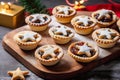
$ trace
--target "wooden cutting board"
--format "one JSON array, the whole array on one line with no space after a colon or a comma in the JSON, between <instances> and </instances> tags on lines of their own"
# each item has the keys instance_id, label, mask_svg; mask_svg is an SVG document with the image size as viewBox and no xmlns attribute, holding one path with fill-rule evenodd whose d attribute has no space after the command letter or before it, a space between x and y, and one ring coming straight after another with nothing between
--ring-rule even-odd
<instances>
[{"instance_id":1,"label":"wooden cutting board","mask_svg":"<svg viewBox=\"0 0 120 80\"><path fill-rule=\"evenodd\" d=\"M116 58L119 56L120 56L120 41L118 41L118 42L114 47L109 49L105 49L99 48L99 58L96 60L92 62L88 63L80 63L76 62L73 58L68 55L67 52L68 47L72 42L79 41L81 40L90 42L94 45L96 45L96 43L92 40L91 35L91 34L86 36L78 35L80 34L75 34L75 37L68 43L64 45L58 45L61 46L64 50L64 56L61 61L57 64L53 66L49 67L44 66L39 63L38 64L34 56L34 54L35 50L29 51L24 51L20 49L14 41L13 38L14 35L18 32L26 30L30 30L29 26L28 25L24 25L26 26L21 27L10 32L5 35L3 39L3 45L4 49L8 51L8 53L12 55L14 57L30 70L36 74L37 75L43 78L48 79L56 80L71 79L69 78L73 77L77 75L80 75L90 70L91 70L96 67L103 64L104 63ZM40 46L47 44L56 44L53 39L49 36L48 31L49 27L48 29L40 33L42 36L42 40L39 45ZM52 21L49 26L50 27L57 24L60 24L56 22L54 17L52 15ZM77 15L88 15L92 14L89 12L85 12L81 11L80 13L79 11ZM71 24L65 24L68 26L73 30ZM116 26L113 27L116 28Z\"/></svg>"}]
</instances>

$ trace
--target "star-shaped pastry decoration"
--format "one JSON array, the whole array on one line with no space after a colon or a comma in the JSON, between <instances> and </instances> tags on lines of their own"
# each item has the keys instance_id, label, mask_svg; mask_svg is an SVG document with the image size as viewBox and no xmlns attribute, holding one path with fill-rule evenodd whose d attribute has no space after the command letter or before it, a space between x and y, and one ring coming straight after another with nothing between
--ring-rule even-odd
<instances>
[{"instance_id":1,"label":"star-shaped pastry decoration","mask_svg":"<svg viewBox=\"0 0 120 80\"><path fill-rule=\"evenodd\" d=\"M76 45L76 48L79 50L77 54L79 55L83 55L84 54L89 57L91 56L91 55L90 51L93 50L91 47L89 47L85 42L84 45L80 46L81 45Z\"/></svg>"},{"instance_id":2,"label":"star-shaped pastry decoration","mask_svg":"<svg viewBox=\"0 0 120 80\"><path fill-rule=\"evenodd\" d=\"M22 37L22 41L26 42L26 41L30 40L31 41L35 41L36 40L35 37L37 34L36 33L32 33L26 32L22 34L19 34L20 37Z\"/></svg>"},{"instance_id":3,"label":"star-shaped pastry decoration","mask_svg":"<svg viewBox=\"0 0 120 80\"><path fill-rule=\"evenodd\" d=\"M88 24L88 23L90 20L88 16L84 16L86 17L78 17L78 20L75 22L79 24L79 23L83 23L86 27Z\"/></svg>"},{"instance_id":4,"label":"star-shaped pastry decoration","mask_svg":"<svg viewBox=\"0 0 120 80\"><path fill-rule=\"evenodd\" d=\"M36 20L40 20L40 23L44 23L45 21L44 16L42 16L38 14L34 15L32 15L33 17L34 18L30 21L35 22Z\"/></svg>"},{"instance_id":5,"label":"star-shaped pastry decoration","mask_svg":"<svg viewBox=\"0 0 120 80\"><path fill-rule=\"evenodd\" d=\"M110 18L110 15L108 13L111 11L109 10L101 9L103 10L100 10L99 14L98 19L100 19L105 16L109 18Z\"/></svg>"},{"instance_id":6,"label":"star-shaped pastry decoration","mask_svg":"<svg viewBox=\"0 0 120 80\"><path fill-rule=\"evenodd\" d=\"M20 71L22 70L18 67L16 70L12 71L8 71L8 73L11 77L12 76L11 80L25 80L25 77L23 77L29 73L28 71Z\"/></svg>"},{"instance_id":7,"label":"star-shaped pastry decoration","mask_svg":"<svg viewBox=\"0 0 120 80\"><path fill-rule=\"evenodd\" d=\"M44 57L44 59L49 56L51 56L53 58L57 58L56 53L55 55L55 51L58 51L58 48L54 47L50 45L46 45L48 46L44 46L42 50L42 52L44 52L42 56L43 59Z\"/></svg>"},{"instance_id":8,"label":"star-shaped pastry decoration","mask_svg":"<svg viewBox=\"0 0 120 80\"><path fill-rule=\"evenodd\" d=\"M104 39L105 36L107 39L112 39L112 35L115 35L115 33L110 31L109 29L106 29L102 30L96 33L100 34L98 36L100 39Z\"/></svg>"},{"instance_id":9,"label":"star-shaped pastry decoration","mask_svg":"<svg viewBox=\"0 0 120 80\"><path fill-rule=\"evenodd\" d=\"M61 25L61 26L56 28L55 34L57 34L61 33L65 36L67 36L67 31L69 31L69 29L63 25Z\"/></svg>"},{"instance_id":10,"label":"star-shaped pastry decoration","mask_svg":"<svg viewBox=\"0 0 120 80\"><path fill-rule=\"evenodd\" d=\"M69 15L69 12L72 10L67 6L63 6L65 7L57 7L58 13L64 13L65 15Z\"/></svg>"}]
</instances>

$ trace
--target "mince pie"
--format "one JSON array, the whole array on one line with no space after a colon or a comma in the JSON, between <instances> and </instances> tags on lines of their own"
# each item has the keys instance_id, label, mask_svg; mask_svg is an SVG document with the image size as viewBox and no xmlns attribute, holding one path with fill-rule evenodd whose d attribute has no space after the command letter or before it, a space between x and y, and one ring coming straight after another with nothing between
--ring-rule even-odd
<instances>
[{"instance_id":1,"label":"mince pie","mask_svg":"<svg viewBox=\"0 0 120 80\"><path fill-rule=\"evenodd\" d=\"M95 46L87 42L79 41L80 42L75 42L70 45L68 49L68 54L77 61L80 62L90 62L94 60L98 57L98 47Z\"/></svg>"},{"instance_id":2,"label":"mince pie","mask_svg":"<svg viewBox=\"0 0 120 80\"><path fill-rule=\"evenodd\" d=\"M35 52L35 56L38 61L39 62L44 65L49 66L50 66L54 65L60 61L64 54L63 55L63 51L62 48L56 45L46 45L39 47Z\"/></svg>"},{"instance_id":3,"label":"mince pie","mask_svg":"<svg viewBox=\"0 0 120 80\"><path fill-rule=\"evenodd\" d=\"M52 12L53 14L56 18L57 21L61 23L69 23L74 16L75 16L76 12L77 11L73 8L69 6L65 5L58 5L60 6L56 6L55 9L54 7Z\"/></svg>"},{"instance_id":4,"label":"mince pie","mask_svg":"<svg viewBox=\"0 0 120 80\"><path fill-rule=\"evenodd\" d=\"M97 21L97 26L100 27L109 27L107 26L111 25L116 22L117 18L116 14L111 10L101 9L102 10L98 10L92 13L92 17Z\"/></svg>"},{"instance_id":5,"label":"mince pie","mask_svg":"<svg viewBox=\"0 0 120 80\"><path fill-rule=\"evenodd\" d=\"M15 34L14 39L17 44L21 49L26 50L30 50L35 49L41 40L41 35L35 32L31 31L20 31L22 32L17 32L19 33Z\"/></svg>"},{"instance_id":6,"label":"mince pie","mask_svg":"<svg viewBox=\"0 0 120 80\"><path fill-rule=\"evenodd\" d=\"M55 42L59 44L63 44L67 43L73 38L74 34L71 29L64 25L59 25L52 27L49 29L49 33L52 38L53 38Z\"/></svg>"},{"instance_id":7,"label":"mince pie","mask_svg":"<svg viewBox=\"0 0 120 80\"><path fill-rule=\"evenodd\" d=\"M108 28L100 28L102 29L98 29L93 32L92 36L93 40L97 43L97 45L103 48L110 48L114 46L119 39L119 34L116 30Z\"/></svg>"},{"instance_id":8,"label":"mince pie","mask_svg":"<svg viewBox=\"0 0 120 80\"><path fill-rule=\"evenodd\" d=\"M31 30L36 31L42 31L46 29L51 20L50 16L49 16L45 14L33 14L27 17L26 18L25 20L28 25L30 26Z\"/></svg>"},{"instance_id":9,"label":"mince pie","mask_svg":"<svg viewBox=\"0 0 120 80\"><path fill-rule=\"evenodd\" d=\"M92 32L96 24L95 20L88 16L82 15L83 16L78 16L74 17L71 21L71 23L73 26L76 32L80 34L84 35L88 34Z\"/></svg>"}]
</instances>

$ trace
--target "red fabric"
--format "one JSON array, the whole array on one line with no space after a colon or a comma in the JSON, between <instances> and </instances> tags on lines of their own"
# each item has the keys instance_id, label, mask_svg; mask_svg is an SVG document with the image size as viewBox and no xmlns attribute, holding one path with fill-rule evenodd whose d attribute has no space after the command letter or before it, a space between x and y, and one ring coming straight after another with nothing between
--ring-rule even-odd
<instances>
[{"instance_id":1,"label":"red fabric","mask_svg":"<svg viewBox=\"0 0 120 80\"><path fill-rule=\"evenodd\" d=\"M86 11L95 11L101 9L107 9L112 10L116 13L119 18L120 16L120 4L98 4L96 5L86 6L86 8L81 10L84 11L82 10ZM49 10L52 15L52 8L47 9Z\"/></svg>"},{"instance_id":2,"label":"red fabric","mask_svg":"<svg viewBox=\"0 0 120 80\"><path fill-rule=\"evenodd\" d=\"M86 6L86 11L95 11L101 9L106 9L113 10L117 15L118 16L120 17L120 5L116 4L96 4L98 5Z\"/></svg>"}]
</instances>

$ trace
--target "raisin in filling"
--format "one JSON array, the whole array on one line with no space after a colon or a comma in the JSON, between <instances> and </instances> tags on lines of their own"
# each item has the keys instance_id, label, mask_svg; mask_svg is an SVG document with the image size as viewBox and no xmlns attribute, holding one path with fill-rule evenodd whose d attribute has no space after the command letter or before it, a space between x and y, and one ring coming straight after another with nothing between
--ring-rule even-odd
<instances>
[{"instance_id":1,"label":"raisin in filling","mask_svg":"<svg viewBox=\"0 0 120 80\"><path fill-rule=\"evenodd\" d=\"M48 18L45 16L43 18L46 22Z\"/></svg>"},{"instance_id":2,"label":"raisin in filling","mask_svg":"<svg viewBox=\"0 0 120 80\"><path fill-rule=\"evenodd\" d=\"M111 17L108 18L107 16L104 16L100 19L98 19L99 15L99 13L95 15L95 17L98 21L107 22L111 22L113 20L113 16L112 12L110 12L107 14Z\"/></svg>"},{"instance_id":3,"label":"raisin in filling","mask_svg":"<svg viewBox=\"0 0 120 80\"><path fill-rule=\"evenodd\" d=\"M31 16L30 19L30 21L32 21L32 23L38 23L42 22L38 19L37 19L34 21L33 21L31 20L35 18Z\"/></svg>"},{"instance_id":4,"label":"raisin in filling","mask_svg":"<svg viewBox=\"0 0 120 80\"><path fill-rule=\"evenodd\" d=\"M19 37L22 41L23 37L23 36L19 36Z\"/></svg>"},{"instance_id":5,"label":"raisin in filling","mask_svg":"<svg viewBox=\"0 0 120 80\"><path fill-rule=\"evenodd\" d=\"M69 10L69 15L72 14L73 11L71 10Z\"/></svg>"},{"instance_id":6,"label":"raisin in filling","mask_svg":"<svg viewBox=\"0 0 120 80\"><path fill-rule=\"evenodd\" d=\"M42 56L44 53L45 52L41 50L38 52L41 57L42 57Z\"/></svg>"},{"instance_id":7,"label":"raisin in filling","mask_svg":"<svg viewBox=\"0 0 120 80\"><path fill-rule=\"evenodd\" d=\"M60 50L55 50L54 52L56 56L58 56L60 52L58 51Z\"/></svg>"},{"instance_id":8,"label":"raisin in filling","mask_svg":"<svg viewBox=\"0 0 120 80\"><path fill-rule=\"evenodd\" d=\"M68 36L72 33L69 29L67 32L67 35L65 36Z\"/></svg>"},{"instance_id":9,"label":"raisin in filling","mask_svg":"<svg viewBox=\"0 0 120 80\"><path fill-rule=\"evenodd\" d=\"M88 21L88 26L89 26L93 24L93 21Z\"/></svg>"},{"instance_id":10,"label":"raisin in filling","mask_svg":"<svg viewBox=\"0 0 120 80\"><path fill-rule=\"evenodd\" d=\"M73 46L71 49L71 52L76 55L82 57L89 57L84 54L80 55L76 53L80 50L78 49L77 48ZM90 52L92 57L93 56L94 56L96 51L95 50L91 50ZM74 45L80 45L81 46L85 43L78 43L76 44Z\"/></svg>"},{"instance_id":11,"label":"raisin in filling","mask_svg":"<svg viewBox=\"0 0 120 80\"><path fill-rule=\"evenodd\" d=\"M35 36L34 34L34 38L37 39L38 37L37 33Z\"/></svg>"},{"instance_id":12,"label":"raisin in filling","mask_svg":"<svg viewBox=\"0 0 120 80\"><path fill-rule=\"evenodd\" d=\"M52 57L53 56L49 55L44 59L48 60L52 58Z\"/></svg>"}]
</instances>

